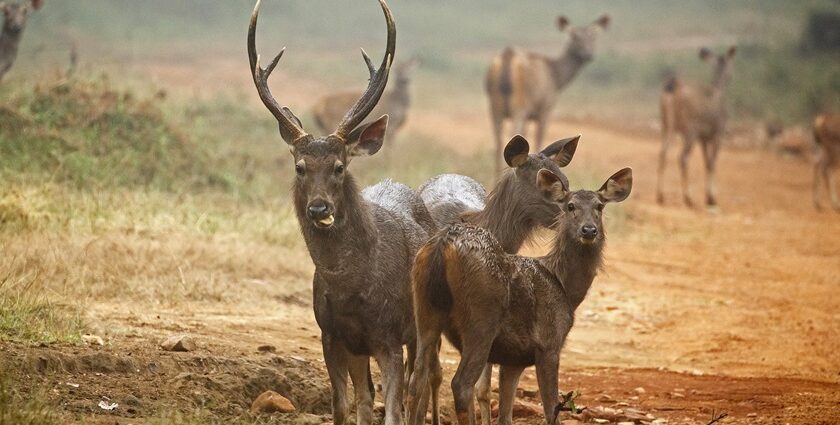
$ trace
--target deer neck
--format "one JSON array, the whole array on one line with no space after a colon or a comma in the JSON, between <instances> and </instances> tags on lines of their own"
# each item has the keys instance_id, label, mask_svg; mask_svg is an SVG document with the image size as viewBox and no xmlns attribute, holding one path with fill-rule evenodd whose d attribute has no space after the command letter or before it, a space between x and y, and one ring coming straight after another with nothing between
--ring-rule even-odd
<instances>
[{"instance_id":1,"label":"deer neck","mask_svg":"<svg viewBox=\"0 0 840 425\"><path fill-rule=\"evenodd\" d=\"M488 230L501 245L504 251L508 253L516 253L530 236L537 224L532 220L528 218L529 207L526 203L519 201L517 179L515 172L506 172L497 184L487 196L485 208L478 212L465 216L466 221Z\"/></svg>"},{"instance_id":2,"label":"deer neck","mask_svg":"<svg viewBox=\"0 0 840 425\"><path fill-rule=\"evenodd\" d=\"M602 257L604 240L591 244L585 245L571 239L565 229L561 229L556 237L551 252L541 259L545 267L552 272L562 285L570 305L574 310L582 303L596 275L602 264Z\"/></svg>"},{"instance_id":3,"label":"deer neck","mask_svg":"<svg viewBox=\"0 0 840 425\"><path fill-rule=\"evenodd\" d=\"M581 58L568 49L558 57L548 59L556 90L561 90L572 81L578 75L582 68L590 62L591 58Z\"/></svg>"},{"instance_id":4,"label":"deer neck","mask_svg":"<svg viewBox=\"0 0 840 425\"><path fill-rule=\"evenodd\" d=\"M352 176L348 174L345 178L343 200L341 208L344 213L343 217L337 217L337 227L327 229L317 228L306 215L306 197L295 185L295 209L299 224L311 258L318 271L325 275L340 274L346 277L348 272L357 269L359 262L372 257L372 253L376 250L378 242L378 233L369 203L364 200Z\"/></svg>"}]
</instances>

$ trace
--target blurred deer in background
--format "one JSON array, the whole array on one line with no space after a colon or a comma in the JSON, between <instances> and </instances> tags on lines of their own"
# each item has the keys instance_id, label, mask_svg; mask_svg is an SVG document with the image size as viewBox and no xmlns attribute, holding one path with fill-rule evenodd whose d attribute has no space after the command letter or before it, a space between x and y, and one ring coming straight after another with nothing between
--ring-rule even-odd
<instances>
[{"instance_id":1,"label":"blurred deer in background","mask_svg":"<svg viewBox=\"0 0 840 425\"><path fill-rule=\"evenodd\" d=\"M700 140L706 172L706 205L714 208L717 204L715 180L716 164L726 124L727 116L725 93L728 83L731 78L733 60L737 48L732 45L725 54L716 56L707 48L700 49L699 58L713 67L713 74L711 84L704 84L687 82L677 78L673 78L667 82L660 99L662 126L662 144L659 157L657 191L657 200L660 204L664 202L663 179L669 148L677 132L682 136L683 146L679 159L683 197L684 202L689 206L693 206L688 179L688 158L695 143Z\"/></svg>"},{"instance_id":2,"label":"blurred deer in background","mask_svg":"<svg viewBox=\"0 0 840 425\"><path fill-rule=\"evenodd\" d=\"M346 397L348 373L355 387L357 425L371 425L373 416L373 385L370 379L369 359L374 356L381 370L385 405L385 425L401 425L404 379L403 346L407 344L412 357L416 346L409 272L416 252L436 228L419 195L412 188L387 180L360 192L347 167L353 158L372 155L381 149L388 124L388 115L367 124L362 124L384 92L396 46L396 28L392 14L384 0L379 0L387 25L387 46L380 67L376 69L368 56L362 52L370 74L369 85L329 135L317 138L305 132L300 122L289 108L281 106L271 94L267 81L282 55L282 51L263 69L255 46L256 30L260 4L258 0L251 17L247 41L248 54L254 82L262 102L277 120L281 136L289 147L295 164L293 203L300 227L315 269L313 281L313 306L321 334L324 358L331 385L333 418L334 425L345 425L349 411Z\"/></svg>"},{"instance_id":3,"label":"blurred deer in background","mask_svg":"<svg viewBox=\"0 0 840 425\"><path fill-rule=\"evenodd\" d=\"M546 169L538 171L536 183L545 197L561 205L550 252L544 257L534 258L507 254L488 230L467 224L454 224L430 239L417 253L412 277L418 344L414 373L408 394L416 394L430 384L429 378L439 361L437 349L442 333L461 352L461 360L451 384L458 424L474 424L473 390L488 362L501 365L499 392L499 425L510 425L512 418L512 405L519 377L525 368L534 364L547 425L554 425L558 409L558 378L559 356L574 319L574 312L584 299L601 265L605 240L602 213L605 203L622 201L629 196L632 186L632 170L625 168L611 176L597 192L585 190L570 192L561 177ZM423 425L423 416L418 414L416 404L409 403L409 425Z\"/></svg>"},{"instance_id":4,"label":"blurred deer in background","mask_svg":"<svg viewBox=\"0 0 840 425\"><path fill-rule=\"evenodd\" d=\"M837 168L840 163L840 114L820 114L814 120L814 137L818 150L814 171L813 194L815 206L818 210L822 208L820 201L820 181L823 182L829 194L832 206L835 210L840 211L840 201L830 172Z\"/></svg>"},{"instance_id":5,"label":"blurred deer in background","mask_svg":"<svg viewBox=\"0 0 840 425\"><path fill-rule=\"evenodd\" d=\"M24 30L30 15L33 11L41 8L43 2L40 0L32 0L28 3L7 3L0 0L0 11L2 11L4 19L1 33L0 34L0 82L11 68L17 58L18 48Z\"/></svg>"},{"instance_id":6,"label":"blurred deer in background","mask_svg":"<svg viewBox=\"0 0 840 425\"><path fill-rule=\"evenodd\" d=\"M561 178L566 187L569 182L560 169L570 163L575 153L580 136L559 140L538 152L531 153L529 144L524 137L518 135L513 137L505 147L504 158L510 168L487 195L483 186L472 178L456 174L446 174L433 177L417 190L439 229L458 223L467 223L487 229L507 253L515 254L539 227L551 227L560 211L558 204L545 197L537 185L537 174L540 169L548 169ZM484 423L490 425L490 380L493 366L488 364L476 389ZM432 372L432 425L439 425L439 395L437 391L442 380L442 372L439 365L434 365ZM409 406L414 406L419 415L425 416L429 393L409 394Z\"/></svg>"},{"instance_id":7,"label":"blurred deer in background","mask_svg":"<svg viewBox=\"0 0 840 425\"><path fill-rule=\"evenodd\" d=\"M387 137L395 136L406 122L411 103L411 92L410 88L413 72L418 63L418 59L412 59L398 64L394 67L393 87L385 92L377 105L371 113L371 116L380 116L385 114L389 115L388 132ZM312 109L316 124L321 131L325 133L336 127L343 118L345 113L359 97L359 93L354 91L348 91L327 96L318 101Z\"/></svg>"},{"instance_id":8,"label":"blurred deer in background","mask_svg":"<svg viewBox=\"0 0 840 425\"><path fill-rule=\"evenodd\" d=\"M569 30L569 39L564 50L559 56L553 57L512 47L505 48L502 53L495 57L486 75L485 88L489 99L492 125L497 149L496 160L496 174L500 173L503 141L503 129L505 120L511 120L514 133L524 135L528 121L533 121L536 128L533 140L536 144L537 150L541 149L546 126L559 94L593 58L596 42L599 36L610 25L610 17L605 15L590 25L574 27ZM560 31L565 31L569 26L569 20L563 15L556 20Z\"/></svg>"}]
</instances>

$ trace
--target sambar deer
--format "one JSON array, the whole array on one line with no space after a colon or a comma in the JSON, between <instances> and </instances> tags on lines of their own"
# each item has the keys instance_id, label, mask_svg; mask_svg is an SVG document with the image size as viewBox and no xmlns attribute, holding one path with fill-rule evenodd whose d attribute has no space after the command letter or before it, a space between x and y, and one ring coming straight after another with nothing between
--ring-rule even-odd
<instances>
[{"instance_id":1,"label":"sambar deer","mask_svg":"<svg viewBox=\"0 0 840 425\"><path fill-rule=\"evenodd\" d=\"M539 169L547 169L558 175L568 187L568 180L560 169L570 163L575 153L580 136L558 140L539 152L530 153L530 145L524 137L516 135L507 144L504 151L504 158L510 169L500 178L488 196L480 183L469 177L456 174L446 174L433 177L417 190L439 229L458 223L467 223L487 229L500 244L504 252L516 254L538 227L551 227L559 211L559 205L544 196L535 181ZM490 419L490 376L492 368L489 364L476 389L483 420L488 424ZM433 425L439 425L439 396L437 392L442 378L442 370L434 370L432 374L434 392L431 396ZM418 409L425 416L429 393L409 394L410 403L414 402L422 404Z\"/></svg>"},{"instance_id":2,"label":"sambar deer","mask_svg":"<svg viewBox=\"0 0 840 425\"><path fill-rule=\"evenodd\" d=\"M840 114L819 114L814 121L814 137L818 150L814 171L813 195L815 208L821 209L820 196L820 181L823 182L829 194L832 206L835 210L840 211L840 201L830 172L837 168L840 163Z\"/></svg>"},{"instance_id":3,"label":"sambar deer","mask_svg":"<svg viewBox=\"0 0 840 425\"><path fill-rule=\"evenodd\" d=\"M32 0L28 2L12 3L0 2L0 11L2 11L4 19L0 36L0 82L11 68L17 57L19 44L30 15L32 12L41 8L43 0Z\"/></svg>"},{"instance_id":4,"label":"sambar deer","mask_svg":"<svg viewBox=\"0 0 840 425\"><path fill-rule=\"evenodd\" d=\"M717 161L727 120L726 89L732 74L732 65L736 52L736 47L732 46L723 54L715 56L708 48L701 48L699 58L713 67L713 74L711 84L702 84L684 81L678 78L673 78L668 81L660 98L660 104L662 124L662 142L658 164L657 203L664 204L664 174L669 148L676 134L682 135L683 143L679 158L679 163L684 204L693 207L688 178L688 159L694 145L698 140L701 145L706 173L706 205L713 208L717 206L717 194L715 179Z\"/></svg>"},{"instance_id":5,"label":"sambar deer","mask_svg":"<svg viewBox=\"0 0 840 425\"><path fill-rule=\"evenodd\" d=\"M557 218L556 231L550 252L545 257L533 258L508 254L486 229L466 224L453 225L433 237L418 252L412 274L418 345L414 375L409 387L409 395L429 385L429 373L439 368L437 349L442 333L461 353L461 360L451 384L458 423L464 425L474 423L473 390L487 363L501 364L499 424L511 424L512 403L519 377L525 367L535 365L547 425L554 425L558 402L558 369L560 352L573 323L575 310L584 299L602 263L602 254L605 240L602 213L605 203L622 201L628 197L632 188L632 170L625 168L611 176L597 192L585 190L570 192L559 176L545 169L539 171L536 182L546 197L562 205L562 212ZM410 403L409 410L410 425L422 425L421 417Z\"/></svg>"},{"instance_id":6,"label":"sambar deer","mask_svg":"<svg viewBox=\"0 0 840 425\"><path fill-rule=\"evenodd\" d=\"M279 104L272 95L268 85L268 78L282 56L283 50L265 68L261 67L255 44L256 30L261 3L257 0L249 25L247 43L250 66L259 97L278 122L281 137L289 146L295 165L293 204L302 234L315 267L313 282L313 300L316 320L320 328L324 357L332 389L333 424L345 425L348 414L346 394L348 373L354 385L358 424L368 425L372 422L373 386L370 380L369 357L375 358L382 372L386 425L402 424L403 364L403 345L414 351L415 335L409 273L415 253L436 228L422 201L411 188L388 180L361 191L347 168L353 158L375 154L382 146L388 123L387 114L368 124L361 124L376 105L385 89L396 45L396 28L392 14L384 0L379 0L387 25L387 46L380 67L376 69L368 56L362 52L370 74L369 85L331 134L319 138L308 134L290 109Z\"/></svg>"},{"instance_id":7,"label":"sambar deer","mask_svg":"<svg viewBox=\"0 0 840 425\"><path fill-rule=\"evenodd\" d=\"M392 81L395 85L386 91L377 105L371 113L371 116L380 116L385 114L389 115L388 137L395 136L400 129L405 125L411 105L411 92L410 87L413 72L418 62L416 58L394 65ZM359 96L357 91L347 91L326 96L317 102L313 108L313 113L316 125L323 132L331 131L341 120L346 112Z\"/></svg>"},{"instance_id":8,"label":"sambar deer","mask_svg":"<svg viewBox=\"0 0 840 425\"><path fill-rule=\"evenodd\" d=\"M497 152L496 157L496 174L500 173L503 141L503 129L505 120L511 120L514 133L525 135L526 125L531 120L536 126L534 138L537 150L541 149L546 126L560 92L571 83L583 68L593 60L596 41L601 33L609 27L610 19L609 15L604 15L592 24L569 29L568 42L560 55L554 57L513 47L507 47L494 58L485 78L485 89L489 99L490 112ZM557 18L559 31L566 31L571 23L564 15Z\"/></svg>"}]
</instances>

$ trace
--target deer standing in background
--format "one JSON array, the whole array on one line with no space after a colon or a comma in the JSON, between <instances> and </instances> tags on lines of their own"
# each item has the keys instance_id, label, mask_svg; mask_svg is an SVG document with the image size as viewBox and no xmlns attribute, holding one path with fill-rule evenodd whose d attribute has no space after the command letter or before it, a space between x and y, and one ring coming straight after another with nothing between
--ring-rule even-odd
<instances>
[{"instance_id":1,"label":"deer standing in background","mask_svg":"<svg viewBox=\"0 0 840 425\"><path fill-rule=\"evenodd\" d=\"M381 99L370 115L374 116L389 115L388 136L394 136L405 124L411 104L411 96L410 85L413 72L418 62L415 58L398 64L394 68L394 87L384 93ZM346 112L359 96L359 92L349 91L326 96L317 102L313 108L315 123L322 132L327 132L334 128L343 118Z\"/></svg>"},{"instance_id":2,"label":"deer standing in background","mask_svg":"<svg viewBox=\"0 0 840 425\"><path fill-rule=\"evenodd\" d=\"M260 4L258 0L251 17L247 42L249 59L254 82L262 102L277 120L281 136L289 146L295 165L293 203L302 233L315 268L313 283L313 301L316 320L321 330L323 353L331 385L333 420L334 425L345 425L349 413L346 394L348 373L354 385L358 425L371 425L373 410L373 385L370 377L369 358L375 358L382 373L386 425L402 424L403 364L403 345L408 345L410 352L414 353L416 329L413 320L409 270L416 252L434 230L434 224L422 201L411 188L388 180L360 192L347 167L354 157L374 155L382 147L388 122L387 114L368 124L361 124L375 106L384 92L396 44L396 29L392 14L384 0L379 0L387 25L387 46L381 65L376 70L367 55L362 52L370 73L369 85L330 135L315 137L305 132L300 122L288 108L280 105L271 94L267 80L282 55L282 51L263 70L255 47L256 30Z\"/></svg>"},{"instance_id":3,"label":"deer standing in background","mask_svg":"<svg viewBox=\"0 0 840 425\"><path fill-rule=\"evenodd\" d=\"M546 126L559 94L578 75L582 68L592 60L596 41L602 31L608 28L610 21L609 15L604 15L592 24L570 28L568 44L561 54L555 57L511 47L507 47L502 53L495 57L486 75L485 88L489 99L491 118L497 151L496 158L496 172L500 174L503 140L503 124L508 118L512 123L514 133L525 135L525 128L528 121L533 121L536 127L534 139L537 150L541 149ZM560 31L565 31L569 26L569 20L563 15L556 20Z\"/></svg>"},{"instance_id":4,"label":"deer standing in background","mask_svg":"<svg viewBox=\"0 0 840 425\"><path fill-rule=\"evenodd\" d=\"M840 165L840 114L820 114L815 118L814 125L814 137L818 150L817 159L815 163L813 189L814 205L818 210L822 208L820 201L820 181L822 180L829 194L832 206L835 210L840 211L840 201L831 175L831 171Z\"/></svg>"},{"instance_id":5,"label":"deer standing in background","mask_svg":"<svg viewBox=\"0 0 840 425\"><path fill-rule=\"evenodd\" d=\"M7 3L0 0L0 11L2 11L4 19L2 29L0 33L0 82L11 68L17 58L18 48L20 42L29 17L32 12L39 9L42 5L42 0L31 0L29 4L23 3Z\"/></svg>"},{"instance_id":6,"label":"deer standing in background","mask_svg":"<svg viewBox=\"0 0 840 425\"><path fill-rule=\"evenodd\" d=\"M566 187L569 182L560 169L570 163L576 150L580 136L560 140L553 143L540 152L530 153L530 145L524 137L517 135L510 140L504 151L505 162L510 166L510 171L504 174L487 196L482 185L470 177L454 174L446 174L433 177L417 190L439 229L458 223L467 223L487 229L507 253L515 254L539 226L550 228L559 212L559 205L544 196L536 184L536 177L539 169L548 169L561 178ZM493 366L488 365L476 389L484 423L490 425L490 380ZM432 372L432 425L439 425L439 386L442 381L442 372L438 365ZM418 403L415 411L425 417L429 393L409 394L409 404Z\"/></svg>"},{"instance_id":7,"label":"deer standing in background","mask_svg":"<svg viewBox=\"0 0 840 425\"><path fill-rule=\"evenodd\" d=\"M506 253L488 230L465 224L453 225L433 237L418 252L412 274L418 345L414 374L408 393L413 394L429 385L429 376L439 361L437 349L442 333L461 352L461 360L451 384L458 424L474 424L473 391L488 362L501 365L499 392L499 425L510 425L512 418L512 406L518 379L524 369L534 364L547 425L554 425L558 410L558 372L560 351L573 324L575 310L584 299L601 265L604 242L602 211L606 203L623 201L629 196L632 186L632 170L625 168L610 177L597 192L582 190L570 193L560 176L544 169L539 171L536 182L547 198L562 205L562 213L557 217L556 234L550 251L545 257L531 258ZM422 417L409 404L410 425L423 425Z\"/></svg>"},{"instance_id":8,"label":"deer standing in background","mask_svg":"<svg viewBox=\"0 0 840 425\"><path fill-rule=\"evenodd\" d=\"M693 206L688 179L688 158L695 143L700 140L706 172L706 203L710 208L717 205L717 192L715 184L716 163L721 145L727 118L726 101L725 96L728 83L731 78L733 60L737 48L732 45L725 54L716 56L708 48L701 48L699 58L713 66L713 74L711 85L691 83L673 77L666 85L660 99L662 126L662 144L659 157L657 191L657 200L660 204L664 202L663 179L669 148L677 132L682 136L683 146L679 158L683 199L687 206Z\"/></svg>"}]
</instances>

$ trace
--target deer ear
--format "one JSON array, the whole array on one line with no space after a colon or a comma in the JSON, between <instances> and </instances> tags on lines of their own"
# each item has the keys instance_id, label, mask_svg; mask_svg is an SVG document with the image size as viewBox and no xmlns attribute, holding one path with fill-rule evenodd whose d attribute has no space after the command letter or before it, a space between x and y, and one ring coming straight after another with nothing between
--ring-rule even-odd
<instances>
[{"instance_id":1,"label":"deer ear","mask_svg":"<svg viewBox=\"0 0 840 425\"><path fill-rule=\"evenodd\" d=\"M712 53L708 48L704 47L702 47L699 52L699 58L703 61L708 61L713 58L714 55Z\"/></svg>"},{"instance_id":2,"label":"deer ear","mask_svg":"<svg viewBox=\"0 0 840 425\"><path fill-rule=\"evenodd\" d=\"M595 21L595 24L599 26L604 30L608 29L611 22L611 17L607 14L603 14L599 19Z\"/></svg>"},{"instance_id":3,"label":"deer ear","mask_svg":"<svg viewBox=\"0 0 840 425\"><path fill-rule=\"evenodd\" d=\"M598 191L598 193L605 202L620 202L626 199L630 194L632 187L633 178L632 177L632 170L629 168L624 168L613 175L606 181Z\"/></svg>"},{"instance_id":4,"label":"deer ear","mask_svg":"<svg viewBox=\"0 0 840 425\"><path fill-rule=\"evenodd\" d=\"M565 31L565 30L568 26L570 23L569 19L566 16L562 15L558 16L556 22L557 26L560 31Z\"/></svg>"},{"instance_id":5,"label":"deer ear","mask_svg":"<svg viewBox=\"0 0 840 425\"><path fill-rule=\"evenodd\" d=\"M552 200L557 201L563 198L568 194L568 190L560 177L551 171L543 168L539 170L536 180L536 184L538 188L543 194L543 195Z\"/></svg>"},{"instance_id":6,"label":"deer ear","mask_svg":"<svg viewBox=\"0 0 840 425\"><path fill-rule=\"evenodd\" d=\"M522 165L527 161L530 148L527 140L522 135L516 135L509 141L504 150L504 158L507 164L512 168L516 168Z\"/></svg>"},{"instance_id":7,"label":"deer ear","mask_svg":"<svg viewBox=\"0 0 840 425\"><path fill-rule=\"evenodd\" d=\"M370 124L364 124L352 131L347 140L347 151L348 157L365 156L369 156L378 152L381 148L383 144L389 118L388 115L384 115Z\"/></svg>"},{"instance_id":8,"label":"deer ear","mask_svg":"<svg viewBox=\"0 0 840 425\"><path fill-rule=\"evenodd\" d=\"M728 59L730 59L734 57L737 51L737 50L736 46L732 45L727 51L726 55Z\"/></svg>"},{"instance_id":9,"label":"deer ear","mask_svg":"<svg viewBox=\"0 0 840 425\"><path fill-rule=\"evenodd\" d=\"M546 147L541 153L547 157L552 159L559 167L565 167L571 162L576 150L580 137L580 135L573 137L559 140Z\"/></svg>"}]
</instances>

